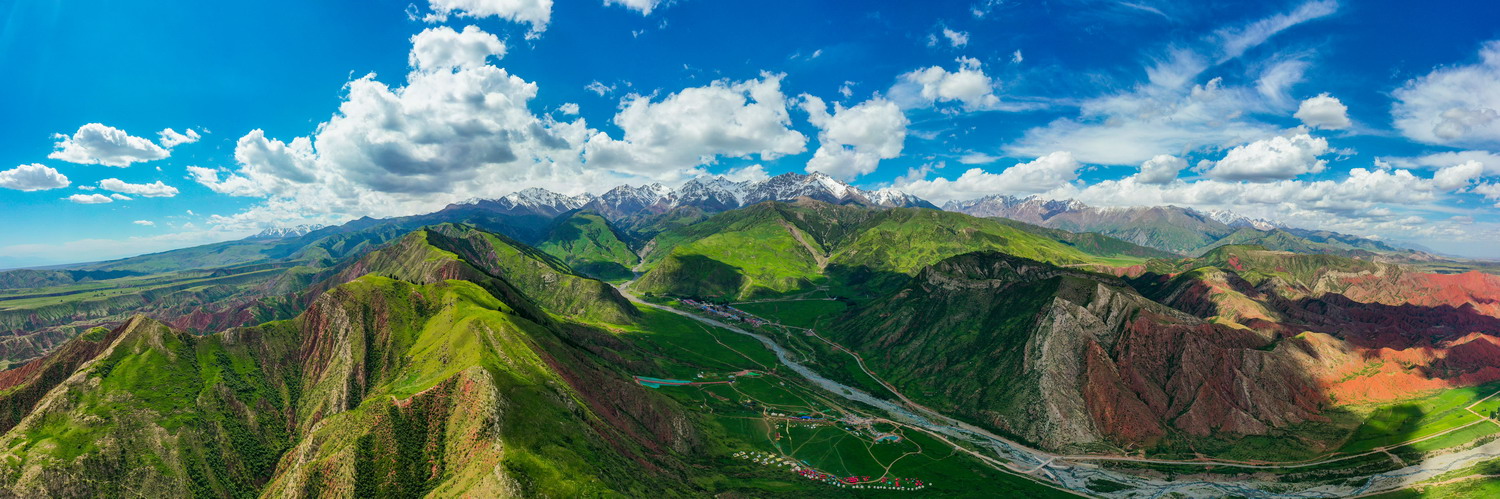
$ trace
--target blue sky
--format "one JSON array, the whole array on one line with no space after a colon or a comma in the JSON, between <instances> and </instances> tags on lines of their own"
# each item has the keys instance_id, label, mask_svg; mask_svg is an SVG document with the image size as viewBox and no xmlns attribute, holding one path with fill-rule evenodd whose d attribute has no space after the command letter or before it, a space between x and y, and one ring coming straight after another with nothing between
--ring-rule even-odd
<instances>
[{"instance_id":1,"label":"blue sky","mask_svg":"<svg viewBox=\"0 0 1500 499\"><path fill-rule=\"evenodd\" d=\"M1487 1L1459 1L1430 6L1401 1L1161 2L1092 1L828 2L453 0L229 3L18 0L0 8L0 207L0 267L97 260L235 238L266 227L426 212L467 197L496 197L533 185L572 194L627 183L677 184L702 173L749 179L786 172L822 171L864 187L895 187L938 202L999 194L1071 198L1106 206L1172 204L1277 219L1291 224L1411 242L1462 255L1500 257L1500 27L1500 8Z\"/></svg>"}]
</instances>

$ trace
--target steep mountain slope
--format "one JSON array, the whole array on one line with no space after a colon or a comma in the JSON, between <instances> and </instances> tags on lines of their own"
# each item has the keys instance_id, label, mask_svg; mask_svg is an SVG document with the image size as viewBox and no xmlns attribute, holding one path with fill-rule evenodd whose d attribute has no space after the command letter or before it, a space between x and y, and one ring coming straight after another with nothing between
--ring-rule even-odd
<instances>
[{"instance_id":1,"label":"steep mountain slope","mask_svg":"<svg viewBox=\"0 0 1500 499\"><path fill-rule=\"evenodd\" d=\"M109 333L87 334L14 376L16 389L0 392L0 403L26 414L0 441L0 485L17 496L149 495L154 496L340 495L381 496L425 494L492 496L683 495L695 490L683 458L694 453L701 437L673 406L599 360L626 346L597 329L557 318L556 313L607 320L633 317L638 312L601 284L572 275L538 252L472 228L448 226L417 232L369 255L337 277L348 281L327 291L296 319L196 338L140 317ZM52 384L50 371L78 367L25 411L26 386Z\"/></svg>"},{"instance_id":2,"label":"steep mountain slope","mask_svg":"<svg viewBox=\"0 0 1500 499\"><path fill-rule=\"evenodd\" d=\"M858 352L890 382L938 410L961 414L1030 443L1063 452L1151 446L1170 434L1259 434L1271 427L1315 419L1324 401L1312 380L1287 364L1300 361L1291 346L1281 346L1287 353L1261 350L1270 340L1251 331L1213 325L1146 299L1117 279L999 253L972 253L952 257L919 271L901 290L855 309L836 326L835 335Z\"/></svg>"},{"instance_id":3,"label":"steep mountain slope","mask_svg":"<svg viewBox=\"0 0 1500 499\"><path fill-rule=\"evenodd\" d=\"M944 258L978 249L992 249L1064 265L1125 265L1143 263L1144 259L1121 255L1097 256L1071 244L1021 230L1001 222L930 209L876 209L806 200L793 203L766 203L717 215L707 221L659 234L644 261L653 267L638 281L636 289L652 293L707 297L752 297L810 291L821 286L832 286L844 293L863 294L900 285L913 271Z\"/></svg>"},{"instance_id":4,"label":"steep mountain slope","mask_svg":"<svg viewBox=\"0 0 1500 499\"><path fill-rule=\"evenodd\" d=\"M1317 345L1324 369L1311 370L1326 393L1343 403L1378 402L1405 399L1430 390L1467 386L1499 379L1500 339L1500 277L1474 272L1463 274L1427 274L1398 265L1378 263L1330 255L1311 255L1269 250L1256 246L1223 246L1200 258L1147 265L1153 270L1130 283L1155 300L1213 322L1255 330L1280 342L1299 341Z\"/></svg>"},{"instance_id":5,"label":"steep mountain slope","mask_svg":"<svg viewBox=\"0 0 1500 499\"><path fill-rule=\"evenodd\" d=\"M34 406L39 400L59 384L69 378L81 365L94 359L102 350L110 345L112 338L109 331L102 328L96 328L66 343L45 357L16 368L0 372L0 407L0 433L7 431L16 425Z\"/></svg>"},{"instance_id":6,"label":"steep mountain slope","mask_svg":"<svg viewBox=\"0 0 1500 499\"><path fill-rule=\"evenodd\" d=\"M654 266L634 284L636 289L650 293L696 296L748 296L791 292L811 289L822 274L820 262L825 252L815 240L791 222L777 205L768 203L715 216L701 223L662 233L654 240L655 244L644 260Z\"/></svg>"},{"instance_id":7,"label":"steep mountain slope","mask_svg":"<svg viewBox=\"0 0 1500 499\"><path fill-rule=\"evenodd\" d=\"M200 338L176 332L155 321L137 317L105 337L109 346L37 401L35 408L0 440L5 465L0 467L0 479L9 493L24 497L93 496L132 494L184 496L196 495L253 496L258 484L272 473L278 455L288 442L286 422L293 390L282 377L265 375L289 369L296 342L279 330Z\"/></svg>"},{"instance_id":8,"label":"steep mountain slope","mask_svg":"<svg viewBox=\"0 0 1500 499\"><path fill-rule=\"evenodd\" d=\"M560 218L545 238L536 245L538 249L562 260L578 272L604 279L627 279L634 276L632 269L640 260L603 217L589 212L577 212Z\"/></svg>"},{"instance_id":9,"label":"steep mountain slope","mask_svg":"<svg viewBox=\"0 0 1500 499\"><path fill-rule=\"evenodd\" d=\"M530 242L540 240L552 223L551 216L522 205L503 213L478 205L461 205L428 215L378 220L365 218L339 226L322 228L297 237L240 240L49 271L21 270L0 272L0 282L33 283L48 286L0 290L0 363L31 360L90 327L116 325L135 314L148 314L183 330L210 331L292 317L312 299L302 289L339 272L366 253L425 225L452 222L466 223Z\"/></svg>"},{"instance_id":10,"label":"steep mountain slope","mask_svg":"<svg viewBox=\"0 0 1500 499\"><path fill-rule=\"evenodd\" d=\"M558 315L574 319L620 323L627 322L638 313L614 288L602 282L573 274L561 260L516 241L466 225L445 224L416 231L387 246L372 252L337 275L311 288L316 292L372 274L416 282L431 282L447 279L459 279L479 283L514 307L530 310L537 306ZM532 311L527 314L537 320L545 314Z\"/></svg>"}]
</instances>

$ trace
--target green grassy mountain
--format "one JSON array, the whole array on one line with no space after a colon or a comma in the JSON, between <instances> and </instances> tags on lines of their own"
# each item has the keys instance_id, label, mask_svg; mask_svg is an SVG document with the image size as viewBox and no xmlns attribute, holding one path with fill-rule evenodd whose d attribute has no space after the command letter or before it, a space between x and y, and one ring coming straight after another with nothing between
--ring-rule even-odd
<instances>
[{"instance_id":1,"label":"green grassy mountain","mask_svg":"<svg viewBox=\"0 0 1500 499\"><path fill-rule=\"evenodd\" d=\"M925 434L911 433L894 442L882 437L883 425L856 422L867 408L839 403L776 365L776 355L757 341L658 310L641 311L603 282L573 274L562 261L511 239L468 226L449 224L419 229L368 253L307 290L317 296L293 319L198 336L140 316L112 330L94 329L22 368L0 374L0 495L28 497L131 495L161 497L780 497L847 496L847 489L792 474L789 468L744 460L746 451L778 450L843 477L884 473L941 482L949 494L987 484L1042 497L1057 495L1050 488L994 470ZM699 389L643 387L632 376L718 380ZM851 418L847 426L828 420L792 426L781 411ZM802 443L785 449L778 428Z\"/></svg>"},{"instance_id":2,"label":"green grassy mountain","mask_svg":"<svg viewBox=\"0 0 1500 499\"><path fill-rule=\"evenodd\" d=\"M598 360L613 349L609 334L559 316L628 321L639 313L604 284L566 273L566 267L534 250L469 227L443 226L412 234L367 256L340 276L353 279L328 289L298 318L204 336L189 335L142 317L111 331L81 336L31 370L43 373L0 393L0 402L25 415L0 441L0 485L19 496L96 496L100 495L205 496L304 495L410 496L419 494L562 496L692 494L684 459L694 454L702 438L672 405ZM75 369L59 382L56 373Z\"/></svg>"},{"instance_id":3,"label":"green grassy mountain","mask_svg":"<svg viewBox=\"0 0 1500 499\"><path fill-rule=\"evenodd\" d=\"M1274 250L1308 254L1333 254L1354 257L1369 258L1385 255L1404 256L1412 253L1408 251L1401 251L1377 241L1324 231L1311 231L1296 229L1286 229L1260 230L1252 228L1242 228L1221 238L1208 245L1193 251L1189 254L1203 255L1219 247L1231 245L1252 245Z\"/></svg>"},{"instance_id":4,"label":"green grassy mountain","mask_svg":"<svg viewBox=\"0 0 1500 499\"><path fill-rule=\"evenodd\" d=\"M634 276L632 269L639 262L639 258L622 239L612 226L602 216L588 212L575 212L562 216L554 225L543 240L536 245L538 249L562 260L578 272L607 280L628 279Z\"/></svg>"},{"instance_id":5,"label":"green grassy mountain","mask_svg":"<svg viewBox=\"0 0 1500 499\"><path fill-rule=\"evenodd\" d=\"M1272 424L1313 419L1322 405L1311 379L1285 365L1285 358L1255 349L1270 342L1255 332L1218 326L1149 300L1117 278L994 252L957 255L920 270L900 290L852 309L831 328L841 342L859 352L888 381L921 403L940 411L957 414L1034 445L1065 452L1093 452L1152 447L1179 435L1259 434ZM1259 367L1226 370L1221 363L1252 365Z\"/></svg>"},{"instance_id":6,"label":"green grassy mountain","mask_svg":"<svg viewBox=\"0 0 1500 499\"><path fill-rule=\"evenodd\" d=\"M474 206L460 206L428 215L379 220L367 218L289 238L232 241L112 261L45 270L15 270L0 272L0 365L33 359L94 326L117 324L138 313L157 317L177 328L197 333L294 317L317 295L304 289L352 266L362 256L425 225L453 222L481 228L533 244L542 237L552 219L532 212L496 213Z\"/></svg>"},{"instance_id":7,"label":"green grassy mountain","mask_svg":"<svg viewBox=\"0 0 1500 499\"><path fill-rule=\"evenodd\" d=\"M1310 291L1318 286L1322 277L1330 272L1353 273L1377 272L1384 264L1338 255L1319 253L1298 253L1293 251L1273 249L1258 245L1226 245L1213 248L1199 257L1174 260L1153 260L1147 266L1148 270L1158 274L1174 274L1206 266L1233 271L1242 278L1257 286L1269 281L1297 287Z\"/></svg>"},{"instance_id":8,"label":"green grassy mountain","mask_svg":"<svg viewBox=\"0 0 1500 499\"><path fill-rule=\"evenodd\" d=\"M958 445L822 386L803 366L891 401L907 399L1029 445L1060 453L1142 454L1167 458L1298 459L1384 447L1408 460L1407 437L1463 428L1426 445L1442 450L1494 434L1468 406L1484 397L1500 345L1484 333L1500 326L1500 278L1477 274L1441 275L1331 254L1304 254L1250 245L1224 245L1185 259L1115 239L928 209L887 209L803 201L764 203L695 221L691 212L641 225L657 234L645 243L590 212L566 212L536 245L471 224L445 223L408 230L381 224L322 236L284 260L152 275L33 275L51 287L0 290L0 321L28 315L3 305L179 300L181 306L259 314L272 307L285 318L213 332L137 316L114 328L91 327L21 367L0 374L0 496L338 497L563 496L765 497L861 495L861 491L790 474L783 458L843 477L914 477L943 484L934 495L1000 490L1031 496L1055 491L976 460ZM685 305L667 297L640 309L612 286L579 273L590 264L635 265L633 246L646 254L634 292L722 299L771 298L734 306L774 320L736 322L778 346L658 309ZM1099 493L1127 485L1091 481L1086 490Z\"/></svg>"},{"instance_id":9,"label":"green grassy mountain","mask_svg":"<svg viewBox=\"0 0 1500 499\"><path fill-rule=\"evenodd\" d=\"M948 257L987 248L1062 265L1093 266L1120 266L1144 263L1127 242L1081 244L1022 229L1008 223L937 210L908 208L880 209L805 201L794 203L765 203L717 215L703 222L660 234L644 260L651 268L635 286L643 292L692 296L743 298L810 292L825 286L842 293L860 295L897 286L919 269Z\"/></svg>"},{"instance_id":10,"label":"green grassy mountain","mask_svg":"<svg viewBox=\"0 0 1500 499\"><path fill-rule=\"evenodd\" d=\"M1159 249L1135 244L1124 240L1093 232L1072 232L1040 226L1005 218L995 218L997 222L1028 232L1050 238L1078 248L1089 254L1103 257L1126 258L1174 258L1178 255Z\"/></svg>"}]
</instances>

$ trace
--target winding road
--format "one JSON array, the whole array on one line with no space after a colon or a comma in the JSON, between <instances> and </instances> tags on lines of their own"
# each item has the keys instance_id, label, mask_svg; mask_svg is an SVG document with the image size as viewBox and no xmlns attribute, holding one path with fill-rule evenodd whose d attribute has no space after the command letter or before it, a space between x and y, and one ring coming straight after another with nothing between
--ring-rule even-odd
<instances>
[{"instance_id":1,"label":"winding road","mask_svg":"<svg viewBox=\"0 0 1500 499\"><path fill-rule=\"evenodd\" d=\"M1168 460L1125 456L1059 455L1032 448L939 413L914 402L869 370L858 354L813 332L821 340L854 357L860 369L902 401L903 406L827 378L791 358L787 351L772 338L718 320L675 308L648 302L630 293L628 281L617 288L622 295L633 303L682 316L709 325L754 338L771 350L782 364L830 393L883 410L890 414L892 422L930 435L1004 472L1029 477L1045 485L1079 494L1106 497L1161 497L1172 493L1193 497L1219 497L1229 495L1271 498L1343 497L1376 493L1406 488L1443 473L1500 457L1500 440L1476 447L1440 456L1395 470L1339 481L1341 485L1293 483L1222 475L1222 482L1194 478L1176 481L1105 469L1090 463L1107 461L1188 466L1239 468L1250 470L1288 469L1310 467L1386 452L1392 448L1433 438L1474 425L1494 421L1487 418L1410 441L1361 453L1293 463L1261 463L1215 460ZM1101 480L1124 485L1129 489L1104 491L1094 489ZM978 452L952 440L958 440L990 450L995 456ZM1474 406L1500 393L1496 393L1467 406L1471 413ZM1361 478L1361 486L1346 485Z\"/></svg>"}]
</instances>

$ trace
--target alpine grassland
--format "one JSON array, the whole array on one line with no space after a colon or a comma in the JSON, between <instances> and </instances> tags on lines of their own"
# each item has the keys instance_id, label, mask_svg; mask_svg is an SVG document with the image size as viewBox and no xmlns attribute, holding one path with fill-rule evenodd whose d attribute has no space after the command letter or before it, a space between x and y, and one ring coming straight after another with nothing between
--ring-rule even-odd
<instances>
[{"instance_id":1,"label":"alpine grassland","mask_svg":"<svg viewBox=\"0 0 1500 499\"><path fill-rule=\"evenodd\" d=\"M564 261L577 272L607 281L628 280L635 276L632 270L639 261L638 257L620 237L606 220L596 213L579 212L563 217L557 221L542 241L537 244L537 248Z\"/></svg>"},{"instance_id":2,"label":"alpine grassland","mask_svg":"<svg viewBox=\"0 0 1500 499\"><path fill-rule=\"evenodd\" d=\"M766 203L717 215L701 223L661 234L645 260L650 269L640 280L637 289L655 294L744 300L786 296L826 289L833 294L866 299L899 286L919 269L958 254L984 250L994 250L1060 265L1124 266L1145 263L1145 258L1111 251L1103 255L1091 254L1081 247L1022 230L1002 222L929 209L892 209L876 210L811 201L792 203Z\"/></svg>"}]
</instances>

